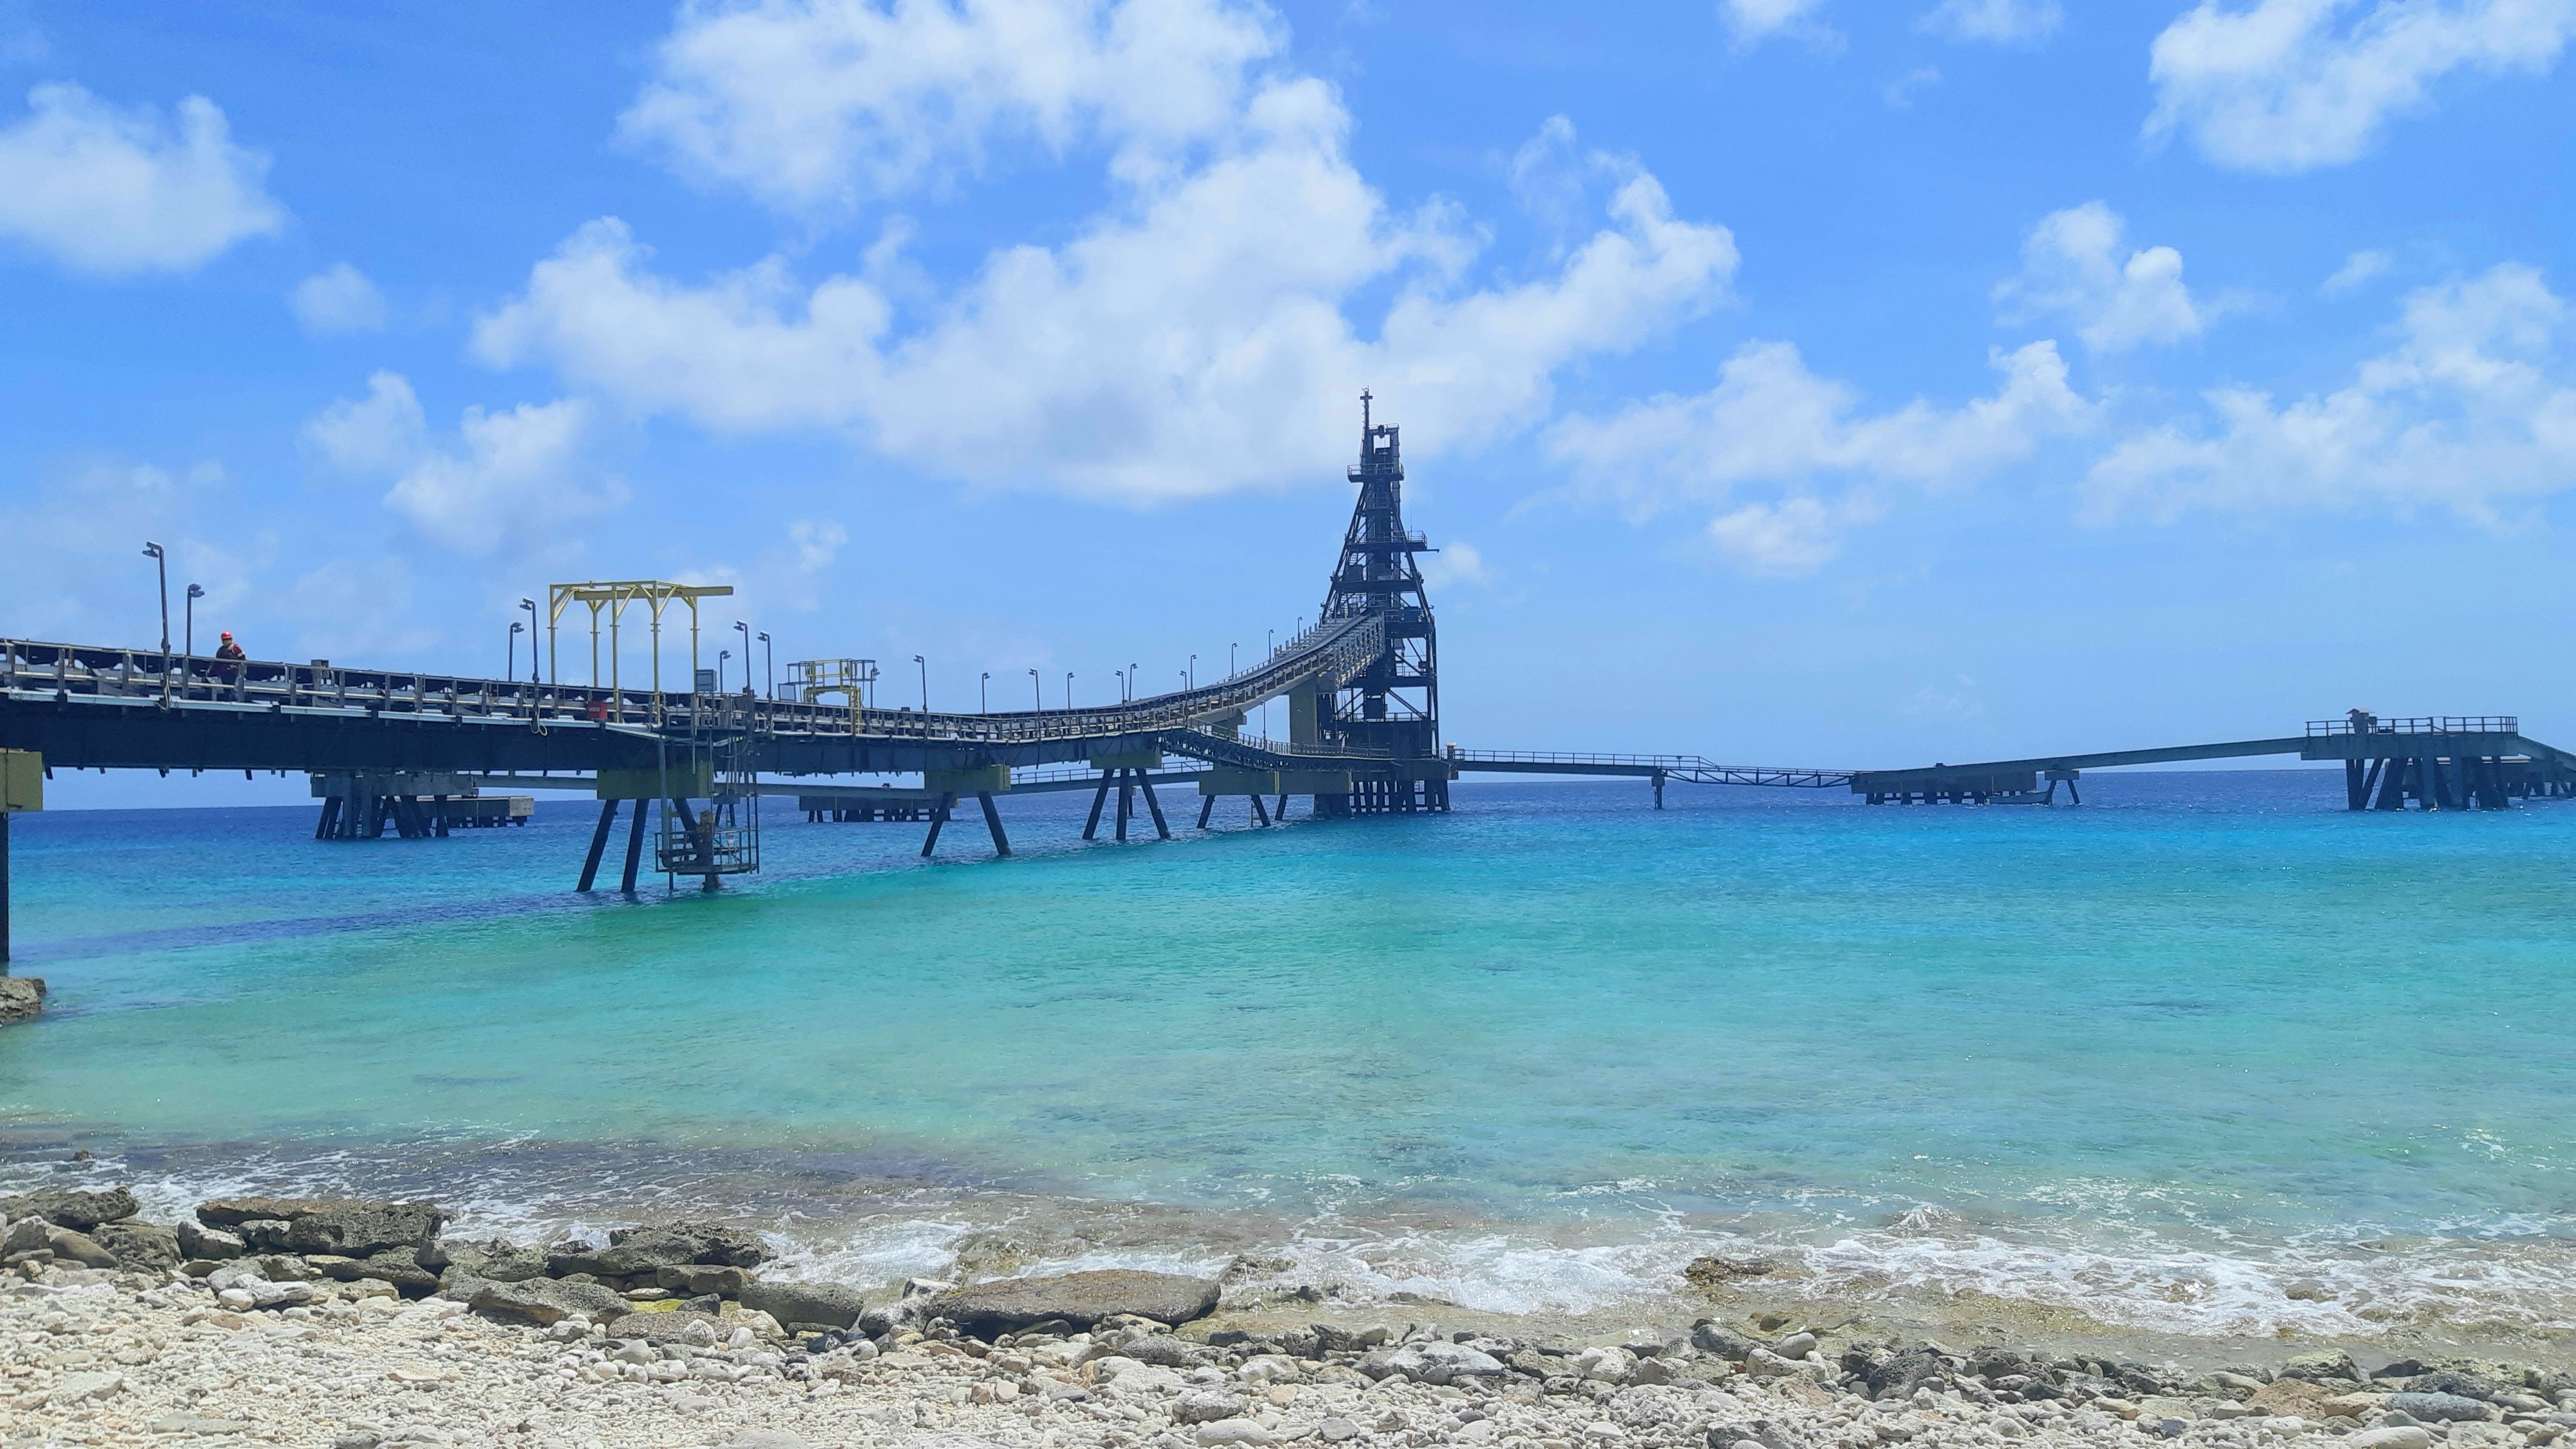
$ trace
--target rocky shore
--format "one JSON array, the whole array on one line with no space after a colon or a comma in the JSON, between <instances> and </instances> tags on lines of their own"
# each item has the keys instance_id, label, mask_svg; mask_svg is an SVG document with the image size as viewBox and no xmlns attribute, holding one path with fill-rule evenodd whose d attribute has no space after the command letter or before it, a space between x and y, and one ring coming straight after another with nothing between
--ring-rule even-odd
<instances>
[{"instance_id":1,"label":"rocky shore","mask_svg":"<svg viewBox=\"0 0 2576 1449\"><path fill-rule=\"evenodd\" d=\"M2546 1446L2576 1427L2576 1375L2486 1361L2358 1363L2341 1351L2212 1371L1985 1345L1847 1337L1766 1312L1741 1323L1713 1318L1615 1343L1554 1341L1390 1319L1227 1328L1216 1280L1122 1270L955 1285L911 1280L890 1291L762 1277L773 1250L757 1231L716 1223L645 1224L590 1241L531 1245L447 1238L448 1213L430 1203L256 1198L210 1200L182 1223L142 1223L131 1192L46 1190L0 1201L0 1444L154 1444L195 1439L381 1449L407 1445L716 1446L762 1449L864 1444L1191 1449L1315 1442L1369 1449L1507 1445L1536 1449L1856 1449L1862 1445L2145 1444L2411 1449Z\"/></svg>"}]
</instances>

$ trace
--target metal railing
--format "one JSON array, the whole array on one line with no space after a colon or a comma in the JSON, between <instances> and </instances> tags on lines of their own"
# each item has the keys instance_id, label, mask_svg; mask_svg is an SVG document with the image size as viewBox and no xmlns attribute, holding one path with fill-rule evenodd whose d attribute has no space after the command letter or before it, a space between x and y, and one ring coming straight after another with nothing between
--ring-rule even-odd
<instances>
[{"instance_id":1,"label":"metal railing","mask_svg":"<svg viewBox=\"0 0 2576 1449\"><path fill-rule=\"evenodd\" d=\"M2402 735L2479 733L2519 734L2518 717L2509 715L2398 717L2385 718L2364 716L2306 722L2305 735L2312 738L2372 734L2395 734Z\"/></svg>"},{"instance_id":2,"label":"metal railing","mask_svg":"<svg viewBox=\"0 0 2576 1449\"><path fill-rule=\"evenodd\" d=\"M1697 755L1641 754L1525 751L1470 751L1451 746L1443 757L1454 763L1471 767L1479 763L1537 767L1554 766L1659 773L1669 780L1698 784L1754 785L1799 788L1834 788L1849 785L1855 771L1840 769L1725 765Z\"/></svg>"}]
</instances>

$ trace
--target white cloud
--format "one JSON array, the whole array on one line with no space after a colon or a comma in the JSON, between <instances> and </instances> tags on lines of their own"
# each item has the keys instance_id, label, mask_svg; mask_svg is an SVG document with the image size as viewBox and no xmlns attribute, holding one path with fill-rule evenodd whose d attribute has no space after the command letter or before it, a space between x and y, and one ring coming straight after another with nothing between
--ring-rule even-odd
<instances>
[{"instance_id":1,"label":"white cloud","mask_svg":"<svg viewBox=\"0 0 2576 1449\"><path fill-rule=\"evenodd\" d=\"M1936 487L1964 482L2028 457L2044 438L2089 427L2096 407L2069 390L2065 365L2052 342L2042 341L1990 359L2003 379L1995 394L1949 410L1919 399L1892 412L1854 417L1858 397L1848 385L1812 374L1792 343L1749 343L1724 364L1717 387L1692 397L1659 396L1606 419L1569 418L1550 431L1548 452L1573 470L1581 487L1619 499L1639 519L1687 501L1726 499L1740 484L1774 483L1789 495L1778 502L1746 504L1718 517L1709 532L1722 550L1764 573L1812 570L1832 555L1842 528L1877 517L1874 487L1898 483ZM1829 502L1810 495L1817 480L1839 477L1855 485L1843 498Z\"/></svg>"},{"instance_id":2,"label":"white cloud","mask_svg":"<svg viewBox=\"0 0 2576 1449\"><path fill-rule=\"evenodd\" d=\"M1816 24L1813 17L1823 9L1825 0L1721 0L1720 10L1738 47L1748 47L1775 36L1800 36L1815 41L1831 41L1832 34Z\"/></svg>"},{"instance_id":3,"label":"white cloud","mask_svg":"<svg viewBox=\"0 0 2576 1449\"><path fill-rule=\"evenodd\" d=\"M621 120L627 139L664 150L684 174L744 189L770 205L797 212L831 211L902 194L973 169L996 140L1026 138L1058 151L1093 135L1119 151L1122 170L1148 172L1194 141L1230 128L1246 87L1246 67L1276 50L1280 37L1260 7L1215 0L766 0L749 4L689 3L660 48L655 76Z\"/></svg>"},{"instance_id":4,"label":"white cloud","mask_svg":"<svg viewBox=\"0 0 2576 1449\"><path fill-rule=\"evenodd\" d=\"M1940 83L1942 75L1936 67L1923 66L1914 68L1888 85L1882 92L1886 104L1897 109L1909 109L1920 93Z\"/></svg>"},{"instance_id":5,"label":"white cloud","mask_svg":"<svg viewBox=\"0 0 2576 1449\"><path fill-rule=\"evenodd\" d=\"M1959 40L2012 44L2030 43L2054 32L2064 20L2060 0L1943 0L1939 6L1923 18L1920 29Z\"/></svg>"},{"instance_id":6,"label":"white cloud","mask_svg":"<svg viewBox=\"0 0 2576 1449\"><path fill-rule=\"evenodd\" d=\"M183 644L186 583L201 583L209 592L195 610L201 651L250 593L252 575L275 546L273 536L244 530L225 468L210 459L179 469L105 459L86 464L54 483L13 488L0 497L0 538L43 540L43 547L21 549L11 560L10 588L0 591L0 633L13 637L131 645L157 644L160 625L152 564L140 555L141 541L153 539L167 546L170 574L172 643Z\"/></svg>"},{"instance_id":7,"label":"white cloud","mask_svg":"<svg viewBox=\"0 0 2576 1449\"><path fill-rule=\"evenodd\" d=\"M336 401L306 423L305 437L336 469L357 476L392 476L384 502L433 539L467 552L490 553L510 539L528 547L543 543L547 531L613 510L629 496L621 482L601 474L584 455L592 422L590 404L577 398L492 413L475 406L463 410L454 446L432 439L417 397L403 376L379 371L365 399Z\"/></svg>"},{"instance_id":8,"label":"white cloud","mask_svg":"<svg viewBox=\"0 0 2576 1449\"><path fill-rule=\"evenodd\" d=\"M2480 276L2417 291L2404 303L2398 344L2359 366L2350 385L2277 407L2269 395L2246 387L2219 388L2206 394L2212 419L2180 421L2127 438L2094 465L2087 480L2087 516L2099 522L2136 510L2167 521L2193 509L2232 512L2444 506L2471 520L2494 522L2513 501L2534 499L2576 487L2576 393L2562 347L2570 310L2532 267L2506 263Z\"/></svg>"},{"instance_id":9,"label":"white cloud","mask_svg":"<svg viewBox=\"0 0 2576 1449\"><path fill-rule=\"evenodd\" d=\"M301 281L290 295L290 307L307 333L314 336L344 335L379 330L384 326L386 311L384 300L375 285L353 266L343 262Z\"/></svg>"},{"instance_id":10,"label":"white cloud","mask_svg":"<svg viewBox=\"0 0 2576 1449\"><path fill-rule=\"evenodd\" d=\"M1724 299L1738 256L1725 228L1677 220L1654 178L1601 157L1596 170L1619 176L1602 225L1535 278L1476 290L1454 284L1470 247L1442 209L1393 216L1345 154L1348 118L1329 89L1312 79L1265 85L1200 164L1137 181L1064 245L1004 248L918 327L902 332L887 292L865 276L833 276L805 290L778 257L696 287L652 274L647 250L614 218L587 225L532 271L526 291L478 323L473 347L490 364L549 363L578 385L645 412L676 412L725 430L857 427L881 452L963 479L1060 487L1084 495L1150 503L1303 477L1334 478L1357 390L1375 386L1418 456L1473 445L1541 420L1560 367L1633 346ZM1375 309L1365 335L1348 313L1366 304Z\"/></svg>"},{"instance_id":11,"label":"white cloud","mask_svg":"<svg viewBox=\"0 0 2576 1449\"><path fill-rule=\"evenodd\" d=\"M43 252L74 270L104 275L193 270L241 239L277 232L285 215L264 190L267 156L233 145L222 111L204 97L190 96L178 105L175 129L149 107L123 111L71 83L34 87L26 119L0 131L0 233Z\"/></svg>"},{"instance_id":12,"label":"white cloud","mask_svg":"<svg viewBox=\"0 0 2576 1449\"><path fill-rule=\"evenodd\" d=\"M1489 585L1499 577L1477 547L1463 540L1450 539L1444 542L1438 552L1423 557L1421 564L1426 583L1435 588Z\"/></svg>"},{"instance_id":13,"label":"white cloud","mask_svg":"<svg viewBox=\"0 0 2576 1449\"><path fill-rule=\"evenodd\" d=\"M2320 290L2327 295L2341 295L2393 271L2395 259L2389 251L2375 249L2353 251L2341 268L2323 283Z\"/></svg>"},{"instance_id":14,"label":"white cloud","mask_svg":"<svg viewBox=\"0 0 2576 1449\"><path fill-rule=\"evenodd\" d=\"M395 472L408 465L426 449L427 430L425 416L407 379L390 371L378 371L369 378L369 394L361 400L337 400L307 422L304 436L336 469L351 473Z\"/></svg>"},{"instance_id":15,"label":"white cloud","mask_svg":"<svg viewBox=\"0 0 2576 1449\"><path fill-rule=\"evenodd\" d=\"M2024 241L2022 273L1998 285L1994 292L2009 322L2054 315L2073 321L2087 347L2099 352L2120 351L2144 344L2175 342L2198 335L2205 326L2204 308L2196 304L2182 278L2181 253L2167 246L2128 251L2124 239L2126 220L2099 200L2050 214L2035 225Z\"/></svg>"},{"instance_id":16,"label":"white cloud","mask_svg":"<svg viewBox=\"0 0 2576 1449\"><path fill-rule=\"evenodd\" d=\"M2576 0L2374 0L2358 11L2352 0L2262 0L2242 9L2204 0L2158 35L2151 49L2150 73L2158 101L2145 129L2152 140L2186 132L2206 158L2225 167L2282 174L2352 161L2371 149L2388 120L2425 106L2430 83L2455 71L2542 73L2552 67L2576 27Z\"/></svg>"}]
</instances>

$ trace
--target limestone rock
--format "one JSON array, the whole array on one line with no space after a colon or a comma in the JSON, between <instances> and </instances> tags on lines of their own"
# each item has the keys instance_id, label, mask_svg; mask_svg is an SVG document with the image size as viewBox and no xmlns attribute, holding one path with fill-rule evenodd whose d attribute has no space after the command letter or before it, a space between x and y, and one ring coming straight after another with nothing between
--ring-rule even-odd
<instances>
[{"instance_id":1,"label":"limestone rock","mask_svg":"<svg viewBox=\"0 0 2576 1449\"><path fill-rule=\"evenodd\" d=\"M2331 1416L2323 1406L2331 1397L2326 1391L2304 1378L2284 1376L2265 1386L2244 1400L2246 1407L2258 1413L2274 1415L2292 1414L2319 1419Z\"/></svg>"},{"instance_id":2,"label":"limestone rock","mask_svg":"<svg viewBox=\"0 0 2576 1449\"><path fill-rule=\"evenodd\" d=\"M199 1205L196 1217L207 1226L237 1230L247 1245L260 1250L366 1257L391 1248L418 1249L431 1243L451 1214L433 1204L338 1198L282 1199L250 1197L217 1200Z\"/></svg>"},{"instance_id":3,"label":"limestone rock","mask_svg":"<svg viewBox=\"0 0 2576 1449\"><path fill-rule=\"evenodd\" d=\"M415 1251L391 1249L360 1258L341 1255L311 1255L305 1261L325 1277L347 1282L375 1279L389 1283L399 1290L415 1294L425 1294L439 1287L444 1278L421 1267Z\"/></svg>"},{"instance_id":4,"label":"limestone rock","mask_svg":"<svg viewBox=\"0 0 2576 1449\"><path fill-rule=\"evenodd\" d=\"M217 1261L238 1258L247 1251L247 1246L237 1234L221 1229L207 1227L190 1218L177 1225L176 1236L179 1249L186 1258L194 1260Z\"/></svg>"},{"instance_id":5,"label":"limestone rock","mask_svg":"<svg viewBox=\"0 0 2576 1449\"><path fill-rule=\"evenodd\" d=\"M130 1190L120 1187L102 1190L80 1189L44 1189L0 1198L0 1218L40 1217L60 1228L86 1233L101 1224L132 1217L139 1211L138 1201Z\"/></svg>"},{"instance_id":6,"label":"limestone rock","mask_svg":"<svg viewBox=\"0 0 2576 1449\"><path fill-rule=\"evenodd\" d=\"M1194 1321L1215 1311L1220 1290L1216 1280L1136 1270L1114 1269L1047 1277L998 1280L940 1294L927 1305L931 1315L953 1319L965 1330L980 1335L1015 1330L1056 1318L1083 1328L1116 1314L1131 1314L1171 1325Z\"/></svg>"},{"instance_id":7,"label":"limestone rock","mask_svg":"<svg viewBox=\"0 0 2576 1449\"><path fill-rule=\"evenodd\" d=\"M858 1290L826 1283L757 1281L745 1283L738 1296L744 1309L766 1312L783 1324L811 1323L846 1329L854 1325L866 1306Z\"/></svg>"},{"instance_id":8,"label":"limestone rock","mask_svg":"<svg viewBox=\"0 0 2576 1449\"><path fill-rule=\"evenodd\" d=\"M86 1234L58 1227L48 1232L46 1245L54 1254L58 1262L73 1262L85 1267L110 1269L120 1266L115 1256Z\"/></svg>"},{"instance_id":9,"label":"limestone rock","mask_svg":"<svg viewBox=\"0 0 2576 1449\"><path fill-rule=\"evenodd\" d=\"M130 1222L108 1222L88 1231L87 1235L112 1255L122 1267L165 1271L177 1267L183 1260L177 1235L172 1229L150 1224Z\"/></svg>"},{"instance_id":10,"label":"limestone rock","mask_svg":"<svg viewBox=\"0 0 2576 1449\"><path fill-rule=\"evenodd\" d=\"M626 1304L620 1294L602 1284L570 1282L542 1278L503 1283L475 1280L470 1306L479 1312L549 1326L577 1313L599 1323L625 1315Z\"/></svg>"},{"instance_id":11,"label":"limestone rock","mask_svg":"<svg viewBox=\"0 0 2576 1449\"><path fill-rule=\"evenodd\" d=\"M40 978L12 977L0 976L0 1026L34 1020L41 1012L46 992L45 982Z\"/></svg>"},{"instance_id":12,"label":"limestone rock","mask_svg":"<svg viewBox=\"0 0 2576 1449\"><path fill-rule=\"evenodd\" d=\"M2430 1449L2433 1439L2430 1431L2419 1425L2385 1427L2360 1431L2343 1440L2348 1449Z\"/></svg>"},{"instance_id":13,"label":"limestone rock","mask_svg":"<svg viewBox=\"0 0 2576 1449\"><path fill-rule=\"evenodd\" d=\"M2493 1407L2481 1400L2454 1393L2411 1391L2390 1396L2384 1406L2387 1410L2402 1413L2417 1421L2480 1421L2493 1418L2495 1414Z\"/></svg>"},{"instance_id":14,"label":"limestone rock","mask_svg":"<svg viewBox=\"0 0 2576 1449\"><path fill-rule=\"evenodd\" d=\"M738 1298L752 1280L743 1269L734 1266L690 1263L663 1266L655 1271L655 1286L692 1297L712 1294L722 1298Z\"/></svg>"},{"instance_id":15,"label":"limestone rock","mask_svg":"<svg viewBox=\"0 0 2576 1449\"><path fill-rule=\"evenodd\" d=\"M516 1282L547 1275L547 1255L539 1250L497 1239L480 1242L442 1241L435 1251L420 1254L421 1266L498 1282Z\"/></svg>"},{"instance_id":16,"label":"limestone rock","mask_svg":"<svg viewBox=\"0 0 2576 1449\"><path fill-rule=\"evenodd\" d=\"M610 1247L601 1250L580 1244L548 1255L547 1272L557 1278L583 1272L604 1279L653 1278L661 1267L694 1264L754 1267L774 1256L757 1234L747 1229L716 1225L683 1223L664 1226L625 1229L612 1232Z\"/></svg>"}]
</instances>

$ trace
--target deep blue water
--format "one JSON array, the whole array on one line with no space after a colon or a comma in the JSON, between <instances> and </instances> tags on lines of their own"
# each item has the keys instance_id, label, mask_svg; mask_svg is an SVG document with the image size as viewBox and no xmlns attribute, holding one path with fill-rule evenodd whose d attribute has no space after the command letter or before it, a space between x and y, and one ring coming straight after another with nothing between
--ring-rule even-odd
<instances>
[{"instance_id":1,"label":"deep blue water","mask_svg":"<svg viewBox=\"0 0 2576 1449\"><path fill-rule=\"evenodd\" d=\"M1836 793L1672 788L1660 814L1641 785L1465 785L1450 816L1248 829L1236 800L1204 837L1177 800L1173 844L1081 846L1079 796L1008 801L1018 858L991 862L979 822L951 826L938 864L919 863L917 825L817 825L772 809L762 876L716 895L571 896L594 805L544 803L534 826L418 842L314 843L304 809L40 814L16 823L17 971L51 981L49 1016L0 1035L0 1122L22 1145L89 1145L180 1196L213 1183L418 1181L495 1218L551 1223L692 1197L783 1216L845 1271L936 1271L962 1233L1007 1219L1050 1260L1204 1261L1258 1245L1361 1293L1410 1285L1489 1307L1587 1307L1658 1289L1693 1252L1754 1237L1843 1291L1979 1288L2168 1328L2369 1330L2424 1320L2564 1323L2576 1301L2576 1039L2564 1009L2576 963L2576 804L2485 814L2346 814L2337 772L2097 775L2081 808L1870 808ZM2323 1302L2282 1295L2301 1276L2333 1285Z\"/></svg>"}]
</instances>

